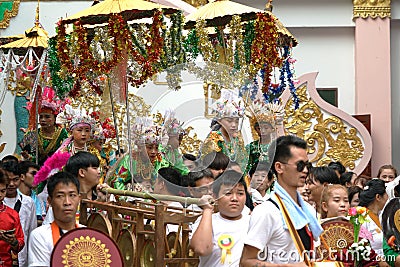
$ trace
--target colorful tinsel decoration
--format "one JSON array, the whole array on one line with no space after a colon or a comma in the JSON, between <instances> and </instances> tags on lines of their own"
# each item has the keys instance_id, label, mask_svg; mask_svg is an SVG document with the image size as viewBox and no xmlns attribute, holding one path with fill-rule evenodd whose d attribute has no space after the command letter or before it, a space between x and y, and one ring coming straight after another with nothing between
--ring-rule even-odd
<instances>
[{"instance_id":1,"label":"colorful tinsel decoration","mask_svg":"<svg viewBox=\"0 0 400 267\"><path fill-rule=\"evenodd\" d=\"M71 35L71 39L68 46L68 38L65 31L65 24L61 21L59 24L57 38L57 52L60 63L60 69L59 73L62 80L72 76L76 81L71 93L76 94L74 91L80 90L79 80L88 80L89 84L96 85L91 81L93 74L100 75L107 74L120 62L124 55L124 51L128 51L130 58L141 66L141 75L128 75L128 77L136 76L127 80L134 86L138 86L142 84L154 74L153 65L158 62L162 53L163 39L161 36L162 18L162 11L156 10L153 19L153 23L150 29L150 34L146 41L146 54L144 55L133 48L132 37L122 16L118 14L111 15L108 24L108 35L112 41L112 56L110 60L95 58L91 52L88 46L86 29L84 28L79 20L74 23L74 31ZM100 89L96 87L95 90L101 93Z\"/></svg>"},{"instance_id":2,"label":"colorful tinsel decoration","mask_svg":"<svg viewBox=\"0 0 400 267\"><path fill-rule=\"evenodd\" d=\"M59 73L61 66L57 56L56 44L56 40L54 38L50 38L49 41L48 55L49 61L49 65L51 77L52 86L55 90L60 98L64 98L72 88L73 84L74 81L72 77L70 76L63 78L59 75Z\"/></svg>"},{"instance_id":3,"label":"colorful tinsel decoration","mask_svg":"<svg viewBox=\"0 0 400 267\"><path fill-rule=\"evenodd\" d=\"M270 74L274 67L280 67L282 63L282 59L279 54L278 49L278 35L277 28L275 24L274 18L267 13L258 13L255 25L255 38L252 44L252 48L251 49L252 53L251 55L252 61L251 61L249 73L251 77L255 76L258 70L264 69L265 75L262 88L263 93L267 93L271 81Z\"/></svg>"},{"instance_id":4,"label":"colorful tinsel decoration","mask_svg":"<svg viewBox=\"0 0 400 267\"><path fill-rule=\"evenodd\" d=\"M207 29L206 25L205 20L200 20L196 22L196 34L199 41L198 43L199 49L202 55L205 62L216 62L218 58L218 55L208 37Z\"/></svg>"},{"instance_id":5,"label":"colorful tinsel decoration","mask_svg":"<svg viewBox=\"0 0 400 267\"><path fill-rule=\"evenodd\" d=\"M234 55L232 59L232 65L236 69L240 69L246 65L243 39L242 30L241 20L240 16L236 15L233 15L229 26L231 31L230 32L230 37L228 43L228 48L232 50L232 54Z\"/></svg>"}]
</instances>

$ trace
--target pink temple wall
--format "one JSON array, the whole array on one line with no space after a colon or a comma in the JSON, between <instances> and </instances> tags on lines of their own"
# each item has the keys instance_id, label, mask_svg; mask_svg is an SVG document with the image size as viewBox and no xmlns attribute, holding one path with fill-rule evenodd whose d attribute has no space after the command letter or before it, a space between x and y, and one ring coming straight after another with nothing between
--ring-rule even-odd
<instances>
[{"instance_id":1,"label":"pink temple wall","mask_svg":"<svg viewBox=\"0 0 400 267\"><path fill-rule=\"evenodd\" d=\"M355 66L356 96L355 100L356 114L371 114L371 131L373 148L372 149L372 177L376 176L380 166L392 163L391 110L391 88L390 45L390 19L384 19L378 18L374 19L370 18L364 19L358 17L355 21L356 25L355 32Z\"/></svg>"}]
</instances>

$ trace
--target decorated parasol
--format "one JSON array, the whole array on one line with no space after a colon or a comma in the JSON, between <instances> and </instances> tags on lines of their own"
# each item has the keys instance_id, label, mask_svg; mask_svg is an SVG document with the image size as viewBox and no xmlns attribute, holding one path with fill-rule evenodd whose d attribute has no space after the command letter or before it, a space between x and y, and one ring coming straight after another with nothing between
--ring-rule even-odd
<instances>
[{"instance_id":1,"label":"decorated parasol","mask_svg":"<svg viewBox=\"0 0 400 267\"><path fill-rule=\"evenodd\" d=\"M123 17L125 21L130 21L134 20L153 16L155 10L159 9L163 10L164 14L170 14L176 12L176 9L171 7L155 3L142 0L106 0L86 9L81 11L63 20L66 23L72 23L78 20L81 20L82 24L97 24L106 23L109 19L112 14L119 14Z\"/></svg>"},{"instance_id":2,"label":"decorated parasol","mask_svg":"<svg viewBox=\"0 0 400 267\"><path fill-rule=\"evenodd\" d=\"M285 88L289 87L295 97L293 81L293 65L294 61L291 57L291 48L297 45L297 41L272 12L271 0L266 4L266 10L261 10L227 0L216 0L201 7L195 12L186 17L186 23L185 27L191 30L188 35L187 44L190 53L195 56L200 53L206 63L222 63L232 68L236 79L241 87L241 94L254 99L258 90L262 91L266 102L278 101L279 97ZM218 99L218 92L214 94Z\"/></svg>"},{"instance_id":3,"label":"decorated parasol","mask_svg":"<svg viewBox=\"0 0 400 267\"><path fill-rule=\"evenodd\" d=\"M297 46L297 41L294 36L290 33L276 17L271 11L267 10L262 10L238 3L227 0L216 0L216 1L208 3L186 17L186 28L191 28L195 27L196 21L201 20L205 20L206 26L211 27L217 27L223 25L228 25L232 19L232 16L237 15L241 17L241 21L245 21L254 20L257 18L257 13L266 13L275 19L275 24L279 33L281 38L286 40L292 42L292 46ZM268 3L267 7L271 5Z\"/></svg>"}]
</instances>

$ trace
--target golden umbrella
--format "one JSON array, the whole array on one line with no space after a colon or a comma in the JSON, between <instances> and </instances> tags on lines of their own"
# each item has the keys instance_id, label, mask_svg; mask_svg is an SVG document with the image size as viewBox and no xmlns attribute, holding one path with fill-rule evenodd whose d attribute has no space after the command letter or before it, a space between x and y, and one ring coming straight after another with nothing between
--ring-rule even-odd
<instances>
[{"instance_id":1,"label":"golden umbrella","mask_svg":"<svg viewBox=\"0 0 400 267\"><path fill-rule=\"evenodd\" d=\"M67 23L71 23L79 19L81 20L82 24L99 24L107 22L111 14L121 14L125 21L129 21L143 18L148 17L152 17L155 9L163 9L164 14L168 14L173 13L177 11L177 9L167 6L142 0L106 0L99 3L77 13L63 20L63 21Z\"/></svg>"},{"instance_id":2,"label":"golden umbrella","mask_svg":"<svg viewBox=\"0 0 400 267\"><path fill-rule=\"evenodd\" d=\"M34 27L31 28L25 31L25 33L24 38L9 43L4 45L0 46L0 48L23 48L36 47L47 48L48 46L48 39L49 39L47 31L46 31L42 28L38 22L36 22Z\"/></svg>"},{"instance_id":3,"label":"golden umbrella","mask_svg":"<svg viewBox=\"0 0 400 267\"><path fill-rule=\"evenodd\" d=\"M297 41L294 36L290 33L276 17L272 12L258 9L251 7L238 3L227 0L216 0L205 5L199 8L196 12L192 13L186 17L186 28L194 28L197 20L202 19L206 21L206 26L211 27L221 26L229 24L231 20L233 15L239 15L242 21L252 20L256 19L256 14L260 12L267 13L275 19L275 23L281 38L288 39L292 42L292 46L297 46Z\"/></svg>"}]
</instances>

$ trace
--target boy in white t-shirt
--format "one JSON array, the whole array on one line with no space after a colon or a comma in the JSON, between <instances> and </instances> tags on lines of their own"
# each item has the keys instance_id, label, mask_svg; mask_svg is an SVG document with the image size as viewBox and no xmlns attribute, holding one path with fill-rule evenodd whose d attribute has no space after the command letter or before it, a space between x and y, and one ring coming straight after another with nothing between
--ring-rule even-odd
<instances>
[{"instance_id":1,"label":"boy in white t-shirt","mask_svg":"<svg viewBox=\"0 0 400 267\"><path fill-rule=\"evenodd\" d=\"M214 195L218 197L215 204L218 205L219 212L213 214L214 206L208 202L213 200L211 196L204 195L202 198L205 204L203 206L203 214L195 223L193 227L193 236L190 243L191 248L199 255L200 260L199 267L220 266L238 266L244 243L244 239L249 225L250 216L242 213L246 200L246 185L243 179L239 173L230 170L225 172L214 182L213 187Z\"/></svg>"}]
</instances>

